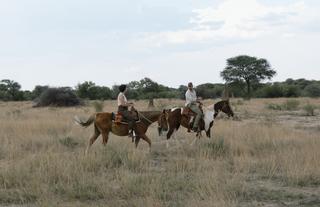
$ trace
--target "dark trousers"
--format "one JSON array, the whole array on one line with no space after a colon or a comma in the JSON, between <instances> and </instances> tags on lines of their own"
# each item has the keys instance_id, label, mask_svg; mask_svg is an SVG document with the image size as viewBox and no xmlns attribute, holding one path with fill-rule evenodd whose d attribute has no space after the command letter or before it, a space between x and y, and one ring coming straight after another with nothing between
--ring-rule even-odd
<instances>
[{"instance_id":1,"label":"dark trousers","mask_svg":"<svg viewBox=\"0 0 320 207\"><path fill-rule=\"evenodd\" d=\"M128 129L131 130L135 130L135 120L136 118L131 111L129 111L127 106L120 106L122 105L118 106L118 112L120 112L121 113L123 117L123 121L129 122L128 123Z\"/></svg>"}]
</instances>

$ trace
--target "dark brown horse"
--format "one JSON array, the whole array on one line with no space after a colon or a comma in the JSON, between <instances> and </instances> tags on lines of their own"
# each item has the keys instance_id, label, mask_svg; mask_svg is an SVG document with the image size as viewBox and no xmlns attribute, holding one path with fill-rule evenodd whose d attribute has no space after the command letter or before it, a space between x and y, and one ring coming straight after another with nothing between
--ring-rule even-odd
<instances>
[{"instance_id":1,"label":"dark brown horse","mask_svg":"<svg viewBox=\"0 0 320 207\"><path fill-rule=\"evenodd\" d=\"M183 113L184 108L172 108L174 109L165 110L165 114L163 112L161 116L167 116L167 118L165 119L160 119L163 120L167 120L169 126L169 130L166 136L168 141L169 140L173 133L179 129L181 125L189 130L191 125L194 120L195 113L192 118L190 115L186 114ZM199 125L200 132L199 133L198 131L196 136L200 138L201 134L201 131L205 131L208 138L212 137L210 132L213 125L214 116L214 112L209 110L205 110L204 113L204 117L200 120ZM159 135L161 135L161 131L164 130L159 128ZM159 125L163 125L165 124L159 123ZM167 145L168 147L168 143L167 141Z\"/></svg>"},{"instance_id":2,"label":"dark brown horse","mask_svg":"<svg viewBox=\"0 0 320 207\"><path fill-rule=\"evenodd\" d=\"M102 138L102 142L105 146L107 144L110 132L116 135L121 136L128 136L129 132L127 123L114 123L114 114L112 113L103 112L101 113L97 113L90 116L87 121L80 120L76 115L74 121L83 127L87 127L94 123L94 134L91 136L86 152L87 153L90 147L95 141L101 133L103 140ZM135 130L136 134L135 141L134 139L136 148L141 138L146 141L149 145L151 150L151 141L145 134L149 126L153 123L157 121L164 124L160 127L167 128L166 121L162 120L166 116L160 116L166 112L156 111L144 111L139 113L140 121L136 122L136 128Z\"/></svg>"},{"instance_id":3,"label":"dark brown horse","mask_svg":"<svg viewBox=\"0 0 320 207\"><path fill-rule=\"evenodd\" d=\"M229 99L225 100L223 100L218 102L214 104L214 118L216 118L216 117L220 111L221 111L228 115L228 117L234 117L234 114L230 105Z\"/></svg>"}]
</instances>

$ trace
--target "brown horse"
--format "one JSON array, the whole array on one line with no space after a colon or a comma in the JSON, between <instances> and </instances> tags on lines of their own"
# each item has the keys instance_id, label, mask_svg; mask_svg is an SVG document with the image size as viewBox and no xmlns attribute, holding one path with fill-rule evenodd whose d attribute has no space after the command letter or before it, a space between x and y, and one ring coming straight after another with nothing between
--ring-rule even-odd
<instances>
[{"instance_id":1,"label":"brown horse","mask_svg":"<svg viewBox=\"0 0 320 207\"><path fill-rule=\"evenodd\" d=\"M163 120L167 120L169 126L169 130L166 136L168 141L169 140L173 133L179 129L181 125L189 130L191 125L194 120L194 118L192 118L196 115L192 113L193 117L191 117L188 115L183 113L184 108L172 108L174 109L165 110L163 114L160 116L167 116L167 118L165 119L160 119ZM213 125L214 117L214 112L207 109L207 110L204 111L204 117L200 120L199 125L200 132L197 132L196 138L197 136L199 139L201 135L201 131L205 131L208 138L212 137L210 132ZM161 135L161 133L160 132L165 129L159 129L159 135ZM163 125L165 124L159 123L159 125ZM168 147L168 143L167 141L167 145Z\"/></svg>"},{"instance_id":2,"label":"brown horse","mask_svg":"<svg viewBox=\"0 0 320 207\"><path fill-rule=\"evenodd\" d=\"M114 114L112 113L103 112L101 113L97 113L90 116L87 121L80 120L76 115L74 121L83 127L87 127L94 123L94 134L91 136L86 152L87 153L90 147L95 141L101 133L103 139L102 140L103 144L106 145L108 141L110 131L111 132L116 135L121 136L128 136L129 132L127 123L114 123ZM149 145L151 151L151 141L145 134L148 128L151 124L155 122L162 123L161 127L166 128L167 126L165 120L160 121L166 117L161 115L166 112L156 111L144 111L139 113L140 121L136 122L136 130L135 128L136 136L134 141L137 148L139 142L141 138L146 141Z\"/></svg>"},{"instance_id":3,"label":"brown horse","mask_svg":"<svg viewBox=\"0 0 320 207\"><path fill-rule=\"evenodd\" d=\"M214 118L216 118L216 117L220 111L221 111L228 115L228 117L234 117L234 114L230 105L229 99L225 100L223 100L218 102L214 104Z\"/></svg>"}]
</instances>

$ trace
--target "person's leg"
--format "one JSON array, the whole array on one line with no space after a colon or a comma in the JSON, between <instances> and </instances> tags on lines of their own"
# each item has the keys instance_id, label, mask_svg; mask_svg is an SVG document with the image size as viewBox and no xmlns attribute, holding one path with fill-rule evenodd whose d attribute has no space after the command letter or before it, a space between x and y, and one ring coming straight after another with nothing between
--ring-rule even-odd
<instances>
[{"instance_id":1,"label":"person's leg","mask_svg":"<svg viewBox=\"0 0 320 207\"><path fill-rule=\"evenodd\" d=\"M191 110L197 114L195 118L195 120L193 126L193 130L197 130L198 128L198 124L202 116L202 112L197 105L192 105L190 108Z\"/></svg>"},{"instance_id":2,"label":"person's leg","mask_svg":"<svg viewBox=\"0 0 320 207\"><path fill-rule=\"evenodd\" d=\"M128 135L129 137L133 137L133 131L132 133L133 129L134 121L132 120L130 115L131 115L129 111L126 110L121 112L123 117L123 121L127 122L128 124Z\"/></svg>"},{"instance_id":3,"label":"person's leg","mask_svg":"<svg viewBox=\"0 0 320 207\"><path fill-rule=\"evenodd\" d=\"M128 118L129 122L128 120L129 125L128 127L130 131L131 137L132 135L132 142L134 142L134 139L136 135L136 118L135 113L134 113L130 111L128 111Z\"/></svg>"},{"instance_id":4,"label":"person's leg","mask_svg":"<svg viewBox=\"0 0 320 207\"><path fill-rule=\"evenodd\" d=\"M132 131L133 127L133 122L134 121L130 120L128 122L128 128L129 132Z\"/></svg>"}]
</instances>

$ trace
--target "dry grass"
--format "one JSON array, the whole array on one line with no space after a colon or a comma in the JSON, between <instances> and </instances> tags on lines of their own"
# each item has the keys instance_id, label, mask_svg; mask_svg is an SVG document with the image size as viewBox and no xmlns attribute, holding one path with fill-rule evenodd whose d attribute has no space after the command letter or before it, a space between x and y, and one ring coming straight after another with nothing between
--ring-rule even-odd
<instances>
[{"instance_id":1,"label":"dry grass","mask_svg":"<svg viewBox=\"0 0 320 207\"><path fill-rule=\"evenodd\" d=\"M84 151L90 135L93 131L92 126L85 130L72 123L73 115L87 117L96 110L92 106L75 108L32 108L30 103L0 103L0 206L85 206L215 206L219 207L228 206L320 206L320 184L320 138L319 134L320 124L319 112L315 110L316 116L305 116L299 111L274 111L264 107L269 103L283 104L287 99L259 99L250 101L232 100L233 106L239 119L235 121L226 119L221 114L213 127L213 139L202 138L192 146L188 145L194 139L194 134L188 134L185 129L180 129L176 139L170 140L170 149L165 148L165 138L157 136L156 124L152 125L147 134L153 142L153 149L149 154L147 144L142 141L136 150L128 137L111 136L107 147L101 146L101 138L94 144L88 156L84 156ZM155 107L160 109L166 106L180 106L184 103L179 100L155 100ZM320 107L320 99L297 99L302 106L308 103ZM105 111L116 111L116 103L112 101L104 101L103 106ZM149 102L139 101L135 107L145 111ZM206 100L204 105L211 105L212 101Z\"/></svg>"}]
</instances>

